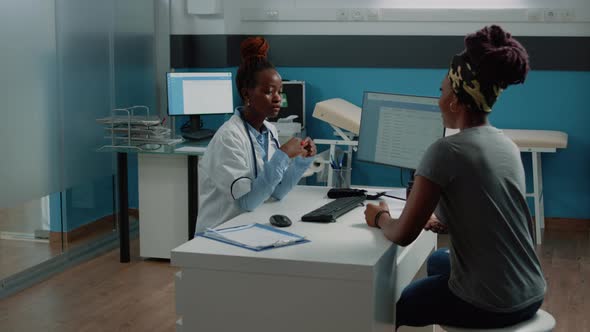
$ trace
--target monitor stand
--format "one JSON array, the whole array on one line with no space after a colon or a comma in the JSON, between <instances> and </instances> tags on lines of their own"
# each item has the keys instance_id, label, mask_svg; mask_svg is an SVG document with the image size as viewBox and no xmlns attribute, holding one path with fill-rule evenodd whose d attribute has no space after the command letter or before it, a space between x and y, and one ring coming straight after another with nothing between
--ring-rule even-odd
<instances>
[{"instance_id":1,"label":"monitor stand","mask_svg":"<svg viewBox=\"0 0 590 332\"><path fill-rule=\"evenodd\" d=\"M182 129L181 134L182 132L182 137L188 140L202 140L210 138L215 134L214 130L202 128L201 126L200 115L190 115L190 123L188 128Z\"/></svg>"}]
</instances>

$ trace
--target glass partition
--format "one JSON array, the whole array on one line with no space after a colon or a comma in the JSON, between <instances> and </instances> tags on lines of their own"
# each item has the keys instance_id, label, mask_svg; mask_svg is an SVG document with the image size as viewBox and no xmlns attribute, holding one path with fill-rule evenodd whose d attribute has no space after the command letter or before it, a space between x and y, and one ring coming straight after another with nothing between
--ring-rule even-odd
<instances>
[{"instance_id":1,"label":"glass partition","mask_svg":"<svg viewBox=\"0 0 590 332\"><path fill-rule=\"evenodd\" d=\"M104 128L96 123L97 118L108 116L113 108L144 104L153 109L156 103L154 46L155 24L154 2L139 0L2 0L0 4L0 73L0 114L4 117L0 124L0 149L3 153L0 169L0 284L0 298L7 285L31 271L38 274L43 263L64 254L70 255L78 248L96 248L106 242L112 247L116 242L116 195L115 154L97 152L97 148L106 143ZM131 169L130 177L137 176Z\"/></svg>"}]
</instances>

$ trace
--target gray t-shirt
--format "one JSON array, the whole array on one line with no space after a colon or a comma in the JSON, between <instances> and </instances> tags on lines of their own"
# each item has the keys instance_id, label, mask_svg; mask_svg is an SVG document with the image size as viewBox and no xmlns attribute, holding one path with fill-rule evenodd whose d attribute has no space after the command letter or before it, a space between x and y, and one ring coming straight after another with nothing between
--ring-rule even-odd
<instances>
[{"instance_id":1,"label":"gray t-shirt","mask_svg":"<svg viewBox=\"0 0 590 332\"><path fill-rule=\"evenodd\" d=\"M519 151L515 144L499 130L489 125L464 130L455 135L443 138L434 143L425 153L416 173L438 184L441 188L441 198L435 214L448 226L451 245L450 251L451 271L448 287L455 295L477 307L494 312L513 312L543 299L546 285L533 245L531 231L531 218L525 198L525 176Z\"/></svg>"}]
</instances>

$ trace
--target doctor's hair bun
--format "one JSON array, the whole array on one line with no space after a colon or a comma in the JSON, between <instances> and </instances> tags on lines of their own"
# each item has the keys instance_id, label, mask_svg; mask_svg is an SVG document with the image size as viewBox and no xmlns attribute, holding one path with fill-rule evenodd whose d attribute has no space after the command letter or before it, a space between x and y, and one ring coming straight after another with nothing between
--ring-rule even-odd
<instances>
[{"instance_id":1,"label":"doctor's hair bun","mask_svg":"<svg viewBox=\"0 0 590 332\"><path fill-rule=\"evenodd\" d=\"M238 92L243 99L245 98L243 89L248 88L254 88L257 84L257 74L262 71L269 69L274 69L274 65L267 59L267 53L269 49L269 43L262 37L249 37L242 42L240 46L241 63L237 71L236 80L236 84Z\"/></svg>"},{"instance_id":2,"label":"doctor's hair bun","mask_svg":"<svg viewBox=\"0 0 590 332\"><path fill-rule=\"evenodd\" d=\"M247 58L255 57L266 58L268 53L269 45L267 41L262 37L250 37L246 39L240 44L240 48L241 60L243 63Z\"/></svg>"},{"instance_id":3,"label":"doctor's hair bun","mask_svg":"<svg viewBox=\"0 0 590 332\"><path fill-rule=\"evenodd\" d=\"M509 33L503 30L500 26L493 25L484 28L476 32L465 37L465 49L464 53L475 68L478 78L483 82L496 85L503 89L510 85L523 83L530 69L529 62L529 57L525 48Z\"/></svg>"}]
</instances>

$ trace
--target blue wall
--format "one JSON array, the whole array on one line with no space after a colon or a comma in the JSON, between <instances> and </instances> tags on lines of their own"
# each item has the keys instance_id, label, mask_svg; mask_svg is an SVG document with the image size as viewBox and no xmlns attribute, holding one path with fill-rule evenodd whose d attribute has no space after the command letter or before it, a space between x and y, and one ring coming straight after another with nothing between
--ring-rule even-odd
<instances>
[{"instance_id":1,"label":"blue wall","mask_svg":"<svg viewBox=\"0 0 590 332\"><path fill-rule=\"evenodd\" d=\"M501 96L490 117L492 124L500 128L552 130L564 131L569 135L568 148L553 154L543 154L543 170L545 213L547 217L579 218L590 219L590 119L590 112L586 96L590 81L590 72L531 71L525 84L508 88ZM321 121L312 120L312 114L315 103L331 98L339 97L361 106L363 91L367 90L431 96L438 96L440 83L447 71L439 69L336 68L304 67L279 67L283 79L306 81L306 110L309 136L316 138L332 138L332 131L329 125ZM353 184L392 186L400 185L398 168L370 164L353 160ZM228 117L216 115L204 117L205 127L217 128ZM532 192L532 176L530 154L523 154L528 186ZM137 202L137 187L131 186L132 178L137 178L136 171L130 164L130 204ZM198 71L232 71L235 76L236 68L201 69ZM236 92L234 99L237 106L240 100Z\"/></svg>"}]
</instances>

